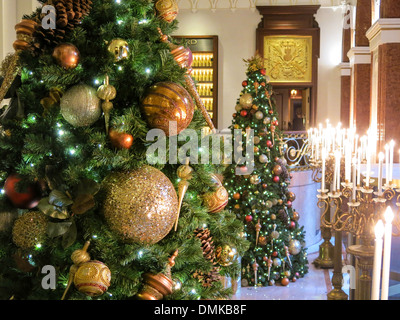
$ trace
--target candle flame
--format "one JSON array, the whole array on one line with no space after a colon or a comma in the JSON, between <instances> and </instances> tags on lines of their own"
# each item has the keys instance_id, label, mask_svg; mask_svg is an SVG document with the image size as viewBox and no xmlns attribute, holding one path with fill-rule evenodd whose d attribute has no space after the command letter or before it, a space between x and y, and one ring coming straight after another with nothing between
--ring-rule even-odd
<instances>
[{"instance_id":1,"label":"candle flame","mask_svg":"<svg viewBox=\"0 0 400 320\"><path fill-rule=\"evenodd\" d=\"M384 215L385 219L385 221L387 224L391 224L394 217L393 211L392 210L390 206L388 206L386 210Z\"/></svg>"},{"instance_id":2,"label":"candle flame","mask_svg":"<svg viewBox=\"0 0 400 320\"><path fill-rule=\"evenodd\" d=\"M375 233L376 239L382 239L382 238L384 234L384 225L382 221L383 220L379 220L377 224L375 226Z\"/></svg>"}]
</instances>

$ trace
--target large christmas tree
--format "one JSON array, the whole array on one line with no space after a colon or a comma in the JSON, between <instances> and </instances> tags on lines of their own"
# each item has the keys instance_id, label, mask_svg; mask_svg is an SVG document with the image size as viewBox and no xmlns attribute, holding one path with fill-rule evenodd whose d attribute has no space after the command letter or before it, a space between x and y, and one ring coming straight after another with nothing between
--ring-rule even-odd
<instances>
[{"instance_id":1,"label":"large christmas tree","mask_svg":"<svg viewBox=\"0 0 400 320\"><path fill-rule=\"evenodd\" d=\"M244 154L242 163L234 163L227 168L225 174L225 185L230 195L230 200L228 206L243 222L245 226L245 234L250 243L250 248L242 258L242 285L272 285L278 282L284 285L304 276L308 270L303 228L298 223L299 213L294 210L292 203L295 199L295 194L288 189L290 182L290 176L283 153L282 135L278 127L278 116L272 95L273 89L266 76L262 58L257 55L246 61L247 67L247 79L242 83L243 89L238 100L231 127L232 132L240 130L247 139L238 138L235 144L235 148ZM255 146L251 151L248 146ZM248 142L254 141L254 144Z\"/></svg>"},{"instance_id":2,"label":"large christmas tree","mask_svg":"<svg viewBox=\"0 0 400 320\"><path fill-rule=\"evenodd\" d=\"M54 8L56 28L47 28L52 17L42 13L42 8L25 17L16 27L15 53L8 56L2 65L0 98L12 99L0 113L0 299L136 299L214 299L228 296L231 290L218 281L221 275L237 275L240 267L236 257L246 249L247 243L241 236L242 226L233 213L223 209L228 197L217 176L218 167L210 164L194 164L182 161L188 157L179 150L186 141L176 138L178 133L191 129L199 134L210 122L195 106L202 108L190 77L191 51L168 36L177 28L177 7L174 1L160 0L55 0L41 3ZM150 156L148 151L156 143L167 147ZM157 129L156 140L147 139L151 129ZM165 159L182 159L163 163Z\"/></svg>"}]
</instances>

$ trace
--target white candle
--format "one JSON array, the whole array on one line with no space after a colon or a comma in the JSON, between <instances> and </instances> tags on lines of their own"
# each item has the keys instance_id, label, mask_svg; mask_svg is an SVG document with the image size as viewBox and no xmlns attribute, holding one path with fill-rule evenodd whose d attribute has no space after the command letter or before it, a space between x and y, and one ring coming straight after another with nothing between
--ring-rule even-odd
<instances>
[{"instance_id":1,"label":"white candle","mask_svg":"<svg viewBox=\"0 0 400 320\"><path fill-rule=\"evenodd\" d=\"M358 164L357 177L357 186L360 186L361 184L361 156L362 158L361 154L362 150L360 147L358 150L358 159L357 166Z\"/></svg>"},{"instance_id":2,"label":"white candle","mask_svg":"<svg viewBox=\"0 0 400 320\"><path fill-rule=\"evenodd\" d=\"M386 210L384 215L385 219L385 224L384 245L383 260L382 281L382 285L381 300L388 300L389 285L390 273L391 243L392 233L392 221L394 216L392 210L389 205Z\"/></svg>"},{"instance_id":3,"label":"white candle","mask_svg":"<svg viewBox=\"0 0 400 320\"><path fill-rule=\"evenodd\" d=\"M367 160L366 171L366 186L369 187L369 180L371 168L371 158L370 160L371 155L369 149L370 148L367 148L366 153L367 153L366 156Z\"/></svg>"},{"instance_id":4,"label":"white candle","mask_svg":"<svg viewBox=\"0 0 400 320\"><path fill-rule=\"evenodd\" d=\"M357 165L357 159L355 158L353 158L353 172L352 191L352 200L355 201L356 201L356 175L357 169L356 171Z\"/></svg>"},{"instance_id":5,"label":"white candle","mask_svg":"<svg viewBox=\"0 0 400 320\"><path fill-rule=\"evenodd\" d=\"M337 163L337 190L340 191L341 187L340 188L341 174L340 170L341 164L341 154L339 151L337 154L338 158Z\"/></svg>"},{"instance_id":6,"label":"white candle","mask_svg":"<svg viewBox=\"0 0 400 320\"><path fill-rule=\"evenodd\" d=\"M324 189L325 191L325 167L326 153L326 149L323 149L322 152L322 164L321 181L321 191L322 193Z\"/></svg>"},{"instance_id":7,"label":"white candle","mask_svg":"<svg viewBox=\"0 0 400 320\"><path fill-rule=\"evenodd\" d=\"M346 182L350 182L351 168L351 142L349 141L348 140L345 146L345 180Z\"/></svg>"},{"instance_id":8,"label":"white candle","mask_svg":"<svg viewBox=\"0 0 400 320\"><path fill-rule=\"evenodd\" d=\"M379 157L378 174L378 195L381 196L382 194L382 171L384 155L381 151L378 156Z\"/></svg>"},{"instance_id":9,"label":"white candle","mask_svg":"<svg viewBox=\"0 0 400 320\"><path fill-rule=\"evenodd\" d=\"M385 160L385 167L386 175L385 173L386 179L386 185L390 184L389 183L389 169L390 171L389 166L389 146L386 144L384 148L385 148L386 159Z\"/></svg>"},{"instance_id":10,"label":"white candle","mask_svg":"<svg viewBox=\"0 0 400 320\"><path fill-rule=\"evenodd\" d=\"M382 257L383 241L384 229L384 225L382 221L383 220L379 220L375 227L375 249L373 266L372 285L371 300L379 300L380 286L381 275Z\"/></svg>"},{"instance_id":11,"label":"white candle","mask_svg":"<svg viewBox=\"0 0 400 320\"><path fill-rule=\"evenodd\" d=\"M389 151L390 155L389 166L389 181L391 182L393 179L393 168L394 146L394 142L392 139L390 142L390 147Z\"/></svg>"},{"instance_id":12,"label":"white candle","mask_svg":"<svg viewBox=\"0 0 400 320\"><path fill-rule=\"evenodd\" d=\"M337 167L338 155L338 151L336 151L335 154L335 161L333 173L332 191L334 193L336 192L336 188L337 172Z\"/></svg>"}]
</instances>

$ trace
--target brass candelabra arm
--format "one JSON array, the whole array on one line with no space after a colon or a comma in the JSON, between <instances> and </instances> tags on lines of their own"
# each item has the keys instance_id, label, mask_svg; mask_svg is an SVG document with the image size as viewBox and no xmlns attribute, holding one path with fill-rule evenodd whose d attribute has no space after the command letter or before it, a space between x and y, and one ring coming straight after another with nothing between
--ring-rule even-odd
<instances>
[{"instance_id":1,"label":"brass candelabra arm","mask_svg":"<svg viewBox=\"0 0 400 320\"><path fill-rule=\"evenodd\" d=\"M318 163L314 161L312 164L312 174L311 176L313 181L317 183L321 183L322 179L321 175L322 171L322 169L320 165L318 165Z\"/></svg>"},{"instance_id":2,"label":"brass candelabra arm","mask_svg":"<svg viewBox=\"0 0 400 320\"><path fill-rule=\"evenodd\" d=\"M318 195L318 200L317 205L319 209L323 209L323 211L321 215L321 225L322 227L331 228L330 219L330 213L329 208L330 210L329 202L329 198L327 195L321 194L322 195Z\"/></svg>"}]
</instances>

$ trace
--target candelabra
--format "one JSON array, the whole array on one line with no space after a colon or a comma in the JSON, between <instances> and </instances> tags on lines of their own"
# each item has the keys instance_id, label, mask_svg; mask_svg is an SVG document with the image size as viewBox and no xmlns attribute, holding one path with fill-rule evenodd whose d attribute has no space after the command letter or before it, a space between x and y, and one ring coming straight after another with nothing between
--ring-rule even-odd
<instances>
[{"instance_id":1,"label":"candelabra","mask_svg":"<svg viewBox=\"0 0 400 320\"><path fill-rule=\"evenodd\" d=\"M371 287L372 283L371 272L373 267L374 249L373 245L374 237L373 229L378 220L382 218L388 201L392 200L398 190L395 185L384 185L383 190L375 192L371 186L374 180L370 179L364 186L355 186L347 181L343 182L340 189L329 192L328 190L319 190L318 199L318 207L324 210L321 216L321 225L335 231L335 255L334 268L332 280L333 289L328 295L328 299L333 300L347 300L347 294L341 289L343 281L341 259L341 244L343 231L353 234L357 240L357 244L348 247L347 252L356 257L357 263L357 269L361 272L356 272L357 280L356 278L355 300L371 300ZM397 202L399 207L400 194L397 198ZM343 204L348 204L345 210ZM398 228L400 227L400 223L397 221ZM327 215L331 215L329 219Z\"/></svg>"}]
</instances>

